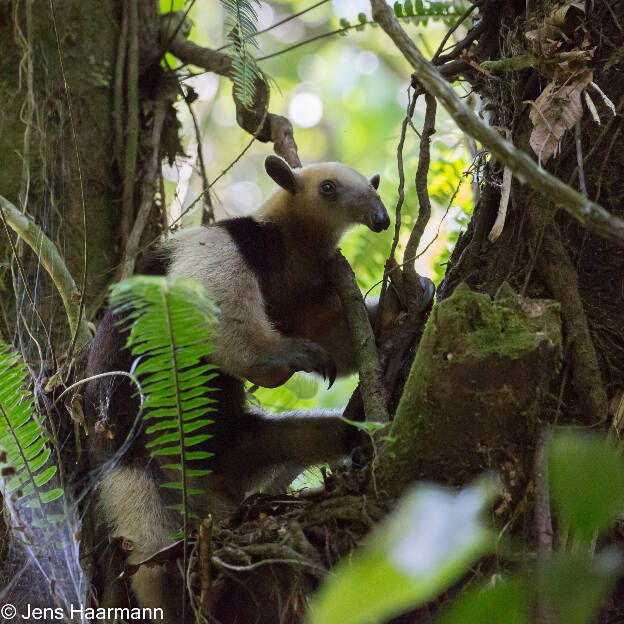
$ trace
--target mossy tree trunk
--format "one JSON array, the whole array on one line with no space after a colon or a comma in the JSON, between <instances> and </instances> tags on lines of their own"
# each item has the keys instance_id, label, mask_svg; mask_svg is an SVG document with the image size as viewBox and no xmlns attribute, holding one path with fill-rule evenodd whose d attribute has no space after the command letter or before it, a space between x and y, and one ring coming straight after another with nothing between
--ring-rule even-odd
<instances>
[{"instance_id":1,"label":"mossy tree trunk","mask_svg":"<svg viewBox=\"0 0 624 624\"><path fill-rule=\"evenodd\" d=\"M492 409L480 412L473 430L466 402L480 369L466 349L468 369L455 362L443 399L428 396L417 369L413 369L395 427L405 432L399 454L418 458L413 466L381 465L397 494L407 482L422 475L455 486L472 478L478 468L493 468L510 479L509 452L517 462L508 510L530 491L532 453L540 423L577 422L595 426L607 423L609 401L616 402L624 389L624 250L594 235L552 206L546 198L513 179L509 208L502 234L493 244L488 238L500 205L504 164L492 162L481 169L481 194L471 222L455 248L437 299L446 301L463 281L474 291L494 297L503 285L526 298L554 301L543 306L545 345L504 340L517 357L491 352L492 334L477 355L498 358L500 375L509 377L508 403L498 393L506 379L495 380L485 397ZM57 30L53 26L49 2L0 2L0 35L5 43L0 63L0 194L28 212L57 245L79 286L83 282L85 219L87 223L88 271L85 298L89 316L98 307L122 257L122 211L127 125L125 96L120 111L115 104L115 77L126 2L119 0L54 0ZM603 125L598 126L586 110L580 124L580 149L571 128L561 140L561 154L547 163L548 170L578 188L582 178L587 195L612 213L624 218L624 142L620 141L624 92L621 76L624 41L624 0L590 3L583 23L593 47L593 80L616 106L616 117L592 91ZM370 481L360 476L349 478L305 507L308 520L293 516L292 507L259 502L258 509L243 508L223 541L256 546L257 558L273 558L270 542L265 551L255 542L271 540L314 563L329 566L350 551L356 540L391 507L386 499L371 497ZM461 74L492 110L491 125L506 129L515 146L531 154L530 101L537 99L548 80L535 67L499 74L474 70L477 64L527 52L526 33L539 27L556 3L522 0L486 0L480 3L481 31ZM229 572L218 579L221 590L215 601L229 620L252 621L262 606L268 611L264 621L295 621L305 609L305 596L319 581L306 567L265 566L241 575L246 599L238 600L242 580ZM158 72L157 2L139 2L139 122L143 131L151 129L157 99L170 102L176 91ZM45 346L45 337L30 312L24 315L23 292L11 248L2 238L3 338L12 342L16 327L31 331ZM69 338L58 296L27 248L17 250L44 324L54 328L55 347L61 352ZM488 330L509 326L500 322L502 301L492 303L484 298L470 305ZM426 332L423 344L436 347L416 359L450 368L444 356L458 350L432 341ZM398 345L400 363L385 361L386 368L401 369L406 379L416 350ZM142 132L136 169L139 182L149 163L149 132ZM562 364L558 367L558 325L549 318L559 305L562 321ZM514 396L514 381L529 379L540 391ZM532 540L530 500L523 517L513 521ZM173 152L177 127L169 113L164 124ZM436 407L426 412L409 409L421 396ZM21 345L31 363L40 357L26 338ZM120 144L114 142L120 114L125 131ZM488 431L486 454L478 430ZM136 204L141 195L133 180L132 194ZM519 409L512 416L504 411L515 403ZM513 448L508 447L510 426L515 436ZM581 177L577 165L579 153L583 164ZM66 81L59 62L59 42ZM125 94L128 77L122 67ZM68 92L74 115L69 114Z\"/></svg>"}]
</instances>

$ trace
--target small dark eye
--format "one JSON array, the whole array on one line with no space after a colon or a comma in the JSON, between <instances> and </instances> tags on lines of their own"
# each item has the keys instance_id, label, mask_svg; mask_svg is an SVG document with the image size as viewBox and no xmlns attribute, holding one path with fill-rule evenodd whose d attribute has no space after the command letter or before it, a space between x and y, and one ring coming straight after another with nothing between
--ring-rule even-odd
<instances>
[{"instance_id":1,"label":"small dark eye","mask_svg":"<svg viewBox=\"0 0 624 624\"><path fill-rule=\"evenodd\" d=\"M324 180L320 185L320 189L321 193L325 195L329 195L335 192L336 188L336 187L335 183L331 180Z\"/></svg>"}]
</instances>

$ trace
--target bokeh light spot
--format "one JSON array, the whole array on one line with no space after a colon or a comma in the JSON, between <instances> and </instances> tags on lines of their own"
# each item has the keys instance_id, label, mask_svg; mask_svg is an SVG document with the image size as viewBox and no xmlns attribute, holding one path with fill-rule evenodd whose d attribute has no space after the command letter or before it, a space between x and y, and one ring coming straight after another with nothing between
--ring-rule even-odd
<instances>
[{"instance_id":1,"label":"bokeh light spot","mask_svg":"<svg viewBox=\"0 0 624 624\"><path fill-rule=\"evenodd\" d=\"M356 72L367 75L374 73L377 69L379 65L379 61L377 55L369 51L362 51L356 56L355 65Z\"/></svg>"},{"instance_id":2,"label":"bokeh light spot","mask_svg":"<svg viewBox=\"0 0 624 624\"><path fill-rule=\"evenodd\" d=\"M309 92L300 92L294 96L290 102L288 110L289 117L294 124L303 128L309 128L318 124L322 117L323 111L323 105L321 100L316 94Z\"/></svg>"}]
</instances>

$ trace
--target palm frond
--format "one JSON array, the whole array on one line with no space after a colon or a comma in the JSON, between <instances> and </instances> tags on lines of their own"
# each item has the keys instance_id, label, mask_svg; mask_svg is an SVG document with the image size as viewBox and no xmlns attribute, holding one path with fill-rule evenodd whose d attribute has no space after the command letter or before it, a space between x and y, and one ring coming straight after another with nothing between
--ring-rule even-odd
<instances>
[{"instance_id":1,"label":"palm frond","mask_svg":"<svg viewBox=\"0 0 624 624\"><path fill-rule=\"evenodd\" d=\"M256 38L258 16L255 8L261 5L259 0L221 0L226 13L226 28L228 32L227 37L231 44L228 48L228 53L232 60L232 79L235 95L245 107L250 108L253 104L255 93L255 81L261 78L261 72L252 53L252 49L259 50L259 46Z\"/></svg>"},{"instance_id":2,"label":"palm frond","mask_svg":"<svg viewBox=\"0 0 624 624\"><path fill-rule=\"evenodd\" d=\"M182 491L182 505L175 507L182 510L186 521L187 511L187 496L202 493L200 489L189 489L187 478L209 474L210 470L187 467L186 463L209 458L211 453L193 448L212 437L207 426L214 422L207 417L215 401L206 395L210 388L210 380L216 376L215 367L206 361L211 351L210 345L211 327L215 318L216 308L201 285L194 281L169 277L137 276L114 285L111 290L111 305L125 317L121 324L128 331L127 347L137 359L133 373L140 379L145 398L143 418L149 422L146 432L150 438L147 444L152 456L171 456L173 462L162 467L181 472L180 480L162 485L168 488Z\"/></svg>"},{"instance_id":3,"label":"palm frond","mask_svg":"<svg viewBox=\"0 0 624 624\"><path fill-rule=\"evenodd\" d=\"M26 390L29 371L8 345L0 342L0 451L0 489L4 497L9 497L14 501L19 501L21 507L40 510L43 517L48 522L61 520L64 516L47 514L44 505L61 497L64 493L61 488L45 488L56 473L57 467L49 462L51 451L48 438L39 422L36 418L32 393Z\"/></svg>"}]
</instances>

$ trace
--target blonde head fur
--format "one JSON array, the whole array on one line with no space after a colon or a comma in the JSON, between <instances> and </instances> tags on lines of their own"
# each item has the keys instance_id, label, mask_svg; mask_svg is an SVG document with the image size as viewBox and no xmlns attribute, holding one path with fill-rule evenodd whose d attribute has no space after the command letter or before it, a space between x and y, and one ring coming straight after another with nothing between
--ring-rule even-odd
<instances>
[{"instance_id":1,"label":"blonde head fur","mask_svg":"<svg viewBox=\"0 0 624 624\"><path fill-rule=\"evenodd\" d=\"M377 192L380 177L376 174L369 179L345 164L334 162L320 163L292 170L285 161L275 156L268 156L265 162L267 173L280 186L262 205L257 216L261 219L277 222L287 230L305 232L312 236L321 236L330 246L335 247L344 233L351 227L361 223L376 232L386 229L390 223L388 214Z\"/></svg>"}]
</instances>

